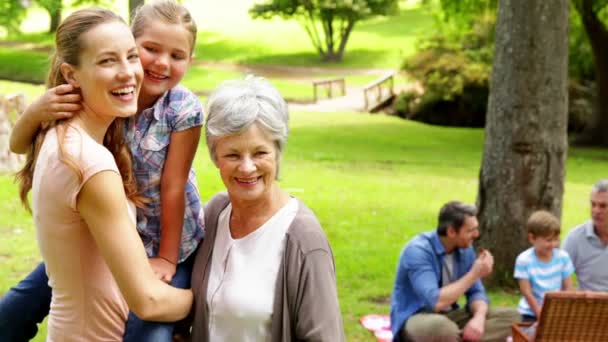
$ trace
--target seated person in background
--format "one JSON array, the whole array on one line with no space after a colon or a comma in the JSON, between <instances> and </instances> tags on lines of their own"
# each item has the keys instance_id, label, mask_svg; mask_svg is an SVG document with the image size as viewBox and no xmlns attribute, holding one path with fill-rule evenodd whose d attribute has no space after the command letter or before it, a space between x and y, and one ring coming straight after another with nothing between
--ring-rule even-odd
<instances>
[{"instance_id":1,"label":"seated person in background","mask_svg":"<svg viewBox=\"0 0 608 342\"><path fill-rule=\"evenodd\" d=\"M476 258L472 243L479 235L476 207L453 201L446 204L440 209L437 230L415 236L403 249L398 265L391 305L391 324L395 341L458 341L462 339L470 341L504 341L511 331L510 323L521 320L519 315L515 309L494 308L489 310L489 303L481 279L491 273L493 268L493 255L485 249ZM456 302L461 295L467 295L467 308L460 308Z\"/></svg>"},{"instance_id":2,"label":"seated person in background","mask_svg":"<svg viewBox=\"0 0 608 342\"><path fill-rule=\"evenodd\" d=\"M548 211L541 210L533 213L528 220L526 224L528 239L532 246L518 255L516 260L514 276L518 280L522 297L517 308L522 317L523 321L534 322L539 317L544 295L546 291L574 290L573 282L571 276L574 272L574 268L568 254L559 248L560 224L558 219Z\"/></svg>"},{"instance_id":3,"label":"seated person in background","mask_svg":"<svg viewBox=\"0 0 608 342\"><path fill-rule=\"evenodd\" d=\"M563 248L569 255L573 263L577 277L578 282L578 286L581 290L600 291L608 292L608 183L608 179L602 179L595 184L592 188L590 197L591 211L591 220L581 224L570 231L566 237L564 243Z\"/></svg>"}]
</instances>

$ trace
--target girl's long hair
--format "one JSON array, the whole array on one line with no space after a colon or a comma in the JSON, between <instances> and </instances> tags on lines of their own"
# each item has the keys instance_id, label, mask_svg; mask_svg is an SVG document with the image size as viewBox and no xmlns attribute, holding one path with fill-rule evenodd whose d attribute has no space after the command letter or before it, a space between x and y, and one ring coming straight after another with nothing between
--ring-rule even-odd
<instances>
[{"instance_id":1,"label":"girl's long hair","mask_svg":"<svg viewBox=\"0 0 608 342\"><path fill-rule=\"evenodd\" d=\"M99 25L115 21L125 23L122 18L109 10L95 7L76 11L66 18L58 27L55 40L55 52L52 57L50 68L46 83L47 89L67 83L60 69L63 62L75 66L79 66L79 58L84 49L84 43L81 38L83 34ZM77 175L79 182L83 182L83 171L77 160L64 150L64 143L69 123L65 119L49 123L43 123L33 140L32 144L27 152L26 161L22 169L15 175L19 183L21 201L27 210L31 211L28 199L28 194L32 187L33 177L37 158L47 132L55 126L57 132L59 151L59 159L69 167ZM114 157L121 175L125 192L128 198L139 206L146 201L138 194L136 182L133 175L131 156L124 139L125 119L121 118L116 118L109 127L104 137L103 145L111 152Z\"/></svg>"}]
</instances>

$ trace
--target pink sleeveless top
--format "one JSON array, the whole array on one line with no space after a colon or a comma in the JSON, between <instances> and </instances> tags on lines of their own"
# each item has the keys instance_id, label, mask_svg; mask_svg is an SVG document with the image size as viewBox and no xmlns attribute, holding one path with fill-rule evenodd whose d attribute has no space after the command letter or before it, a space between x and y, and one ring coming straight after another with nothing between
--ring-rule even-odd
<instances>
[{"instance_id":1,"label":"pink sleeveless top","mask_svg":"<svg viewBox=\"0 0 608 342\"><path fill-rule=\"evenodd\" d=\"M45 263L52 293L52 299L48 325L47 341L122 341L128 308L108 267L103 259L87 226L76 208L76 199L83 184L91 177L101 171L109 170L119 173L114 157L106 148L95 141L82 129L71 126L67 131L64 143L65 150L79 163L84 175L83 183L79 182L75 172L59 160L57 132L54 128L47 133L36 163L32 193L33 212L39 246Z\"/></svg>"}]
</instances>

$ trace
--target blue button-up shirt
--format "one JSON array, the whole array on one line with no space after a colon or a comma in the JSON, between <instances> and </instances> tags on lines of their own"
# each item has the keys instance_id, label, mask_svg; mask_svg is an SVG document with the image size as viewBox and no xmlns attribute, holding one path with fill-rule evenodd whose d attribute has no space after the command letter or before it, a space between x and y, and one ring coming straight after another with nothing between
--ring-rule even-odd
<instances>
[{"instance_id":1,"label":"blue button-up shirt","mask_svg":"<svg viewBox=\"0 0 608 342\"><path fill-rule=\"evenodd\" d=\"M149 258L158 255L161 233L161 214L160 183L167 155L172 133L203 126L203 117L202 106L197 96L185 88L178 85L165 93L156 101L154 105L128 120L126 127L126 139L133 157L133 169L139 189L150 201L144 208L137 208L137 228ZM178 263L184 261L197 247L204 234L204 223L203 206L197 186L195 170L191 167L185 189L185 209L179 257Z\"/></svg>"},{"instance_id":2,"label":"blue button-up shirt","mask_svg":"<svg viewBox=\"0 0 608 342\"><path fill-rule=\"evenodd\" d=\"M394 342L400 341L399 332L411 315L421 312L433 312L439 297L442 281L442 271L443 259L446 254L445 249L436 231L421 234L415 237L403 248L397 269L391 304L391 324ZM454 250L454 281L459 279L469 272L476 258L473 246L465 249L458 248ZM467 304L480 300L489 302L481 281L477 280L466 292Z\"/></svg>"}]
</instances>

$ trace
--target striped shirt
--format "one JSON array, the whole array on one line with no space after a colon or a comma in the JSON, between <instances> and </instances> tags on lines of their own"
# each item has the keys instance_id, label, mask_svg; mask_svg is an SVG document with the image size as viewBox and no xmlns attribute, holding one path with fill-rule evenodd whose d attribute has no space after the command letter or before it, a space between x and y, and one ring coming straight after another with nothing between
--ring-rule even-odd
<instances>
[{"instance_id":1,"label":"striped shirt","mask_svg":"<svg viewBox=\"0 0 608 342\"><path fill-rule=\"evenodd\" d=\"M547 262L541 261L537 258L533 247L521 253L516 260L514 276L517 279L523 279L528 280L531 286L533 296L541 306L544 295L547 291L556 291L561 290L563 280L571 276L574 271L574 267L568 254L564 250L558 249L553 249L553 256L551 260ZM518 311L523 315L535 316L526 299L523 297L519 300Z\"/></svg>"},{"instance_id":2,"label":"striped shirt","mask_svg":"<svg viewBox=\"0 0 608 342\"><path fill-rule=\"evenodd\" d=\"M203 122L202 106L198 98L191 92L182 86L176 86L161 96L152 107L129 119L126 126L126 139L133 157L133 168L139 189L143 195L152 201L143 208L137 208L137 228L149 257L155 257L158 253L161 234L161 214L160 185L163 168L167 155L171 134L192 128L202 126ZM197 186L195 171L191 167L185 189L185 211L178 263L184 261L197 247L204 234L204 224L203 207Z\"/></svg>"}]
</instances>

